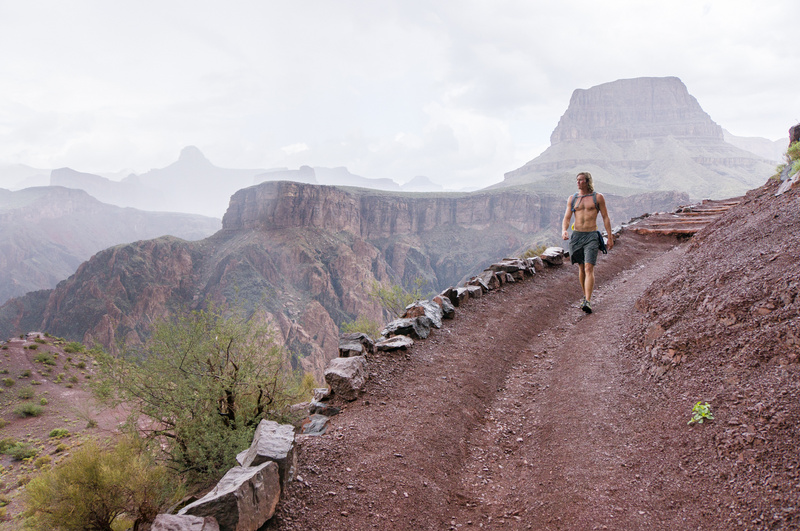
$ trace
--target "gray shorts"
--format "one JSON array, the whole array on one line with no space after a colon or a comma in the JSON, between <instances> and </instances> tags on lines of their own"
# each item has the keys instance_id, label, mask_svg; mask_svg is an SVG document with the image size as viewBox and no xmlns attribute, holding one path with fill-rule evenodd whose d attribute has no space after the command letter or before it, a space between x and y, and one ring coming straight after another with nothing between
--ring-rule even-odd
<instances>
[{"instance_id":1,"label":"gray shorts","mask_svg":"<svg viewBox=\"0 0 800 531\"><path fill-rule=\"evenodd\" d=\"M599 247L598 235L597 231L587 232L573 231L570 238L569 243L570 259L572 264L581 264L585 263L596 264Z\"/></svg>"}]
</instances>

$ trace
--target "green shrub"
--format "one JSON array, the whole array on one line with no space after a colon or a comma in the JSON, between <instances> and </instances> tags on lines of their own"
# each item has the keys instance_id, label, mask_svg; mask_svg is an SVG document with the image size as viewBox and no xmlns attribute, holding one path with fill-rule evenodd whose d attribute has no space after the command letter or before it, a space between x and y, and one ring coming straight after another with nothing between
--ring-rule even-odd
<instances>
[{"instance_id":1,"label":"green shrub","mask_svg":"<svg viewBox=\"0 0 800 531\"><path fill-rule=\"evenodd\" d=\"M38 337L34 339L35 343L42 344L46 344L46 341L43 339Z\"/></svg>"},{"instance_id":2,"label":"green shrub","mask_svg":"<svg viewBox=\"0 0 800 531\"><path fill-rule=\"evenodd\" d=\"M67 437L71 436L70 435L70 431L64 428L55 428L49 433L49 437L59 439Z\"/></svg>"},{"instance_id":3,"label":"green shrub","mask_svg":"<svg viewBox=\"0 0 800 531\"><path fill-rule=\"evenodd\" d=\"M55 365L56 361L54 357L51 352L47 351L42 351L35 356L34 361L48 365Z\"/></svg>"},{"instance_id":4,"label":"green shrub","mask_svg":"<svg viewBox=\"0 0 800 531\"><path fill-rule=\"evenodd\" d=\"M15 384L15 380L11 378L5 377L7 378L3 378L2 382L4 387L11 387Z\"/></svg>"},{"instance_id":5,"label":"green shrub","mask_svg":"<svg viewBox=\"0 0 800 531\"><path fill-rule=\"evenodd\" d=\"M55 467L45 471L29 482L25 490L26 509L24 513L26 527L39 530L62 529L85 529L108 530L118 528L123 519L132 519L123 528L131 527L136 528L154 520L155 516L180 498L184 494L163 466L158 466L133 440L126 440L111 448L104 448L91 441Z\"/></svg>"},{"instance_id":6,"label":"green shrub","mask_svg":"<svg viewBox=\"0 0 800 531\"><path fill-rule=\"evenodd\" d=\"M537 257L544 253L547 248L547 245L542 244L535 247L528 249L519 257L523 259Z\"/></svg>"},{"instance_id":7,"label":"green shrub","mask_svg":"<svg viewBox=\"0 0 800 531\"><path fill-rule=\"evenodd\" d=\"M34 343L34 344L29 345L24 348L26 348L30 350L37 350L38 348L38 344Z\"/></svg>"},{"instance_id":8,"label":"green shrub","mask_svg":"<svg viewBox=\"0 0 800 531\"><path fill-rule=\"evenodd\" d=\"M31 375L32 374L30 369L25 369L27 370L23 370L20 375L20 378L29 378Z\"/></svg>"},{"instance_id":9,"label":"green shrub","mask_svg":"<svg viewBox=\"0 0 800 531\"><path fill-rule=\"evenodd\" d=\"M68 380L71 383L78 383L79 380L77 376L75 375L71 375Z\"/></svg>"},{"instance_id":10,"label":"green shrub","mask_svg":"<svg viewBox=\"0 0 800 531\"><path fill-rule=\"evenodd\" d=\"M40 416L44 411L42 406L30 403L24 403L13 410L15 414L21 417L33 417Z\"/></svg>"},{"instance_id":11,"label":"green shrub","mask_svg":"<svg viewBox=\"0 0 800 531\"><path fill-rule=\"evenodd\" d=\"M9 422L7 420L0 418L0 429L1 429L7 426Z\"/></svg>"},{"instance_id":12,"label":"green shrub","mask_svg":"<svg viewBox=\"0 0 800 531\"><path fill-rule=\"evenodd\" d=\"M47 399L43 397L42 397L39 402L41 406L46 406L48 403Z\"/></svg>"},{"instance_id":13,"label":"green shrub","mask_svg":"<svg viewBox=\"0 0 800 531\"><path fill-rule=\"evenodd\" d=\"M6 453L6 451L9 447L13 446L17 443L16 439L12 438L8 437L10 438L3 438L0 442L0 453Z\"/></svg>"},{"instance_id":14,"label":"green shrub","mask_svg":"<svg viewBox=\"0 0 800 531\"><path fill-rule=\"evenodd\" d=\"M51 457L47 455L39 457L33 462L34 466L36 469L40 469L45 466L49 465L52 461Z\"/></svg>"},{"instance_id":15,"label":"green shrub","mask_svg":"<svg viewBox=\"0 0 800 531\"><path fill-rule=\"evenodd\" d=\"M85 351L85 347L82 343L78 342L68 342L63 349L65 353L81 353Z\"/></svg>"},{"instance_id":16,"label":"green shrub","mask_svg":"<svg viewBox=\"0 0 800 531\"><path fill-rule=\"evenodd\" d=\"M26 400L32 398L34 395L34 391L32 387L31 386L28 386L21 388L18 393L18 398Z\"/></svg>"},{"instance_id":17,"label":"green shrub","mask_svg":"<svg viewBox=\"0 0 800 531\"><path fill-rule=\"evenodd\" d=\"M60 383L62 382L65 375L65 373L59 373L56 378L55 383Z\"/></svg>"},{"instance_id":18,"label":"green shrub","mask_svg":"<svg viewBox=\"0 0 800 531\"><path fill-rule=\"evenodd\" d=\"M26 443L18 442L6 449L4 453L12 457L12 459L20 461L24 459L30 459L38 454L38 450L31 445Z\"/></svg>"},{"instance_id":19,"label":"green shrub","mask_svg":"<svg viewBox=\"0 0 800 531\"><path fill-rule=\"evenodd\" d=\"M376 321L370 319L365 316L358 316L357 320L343 322L339 329L343 333L363 333L373 338L379 338L381 335L381 325Z\"/></svg>"},{"instance_id":20,"label":"green shrub","mask_svg":"<svg viewBox=\"0 0 800 531\"><path fill-rule=\"evenodd\" d=\"M0 374L9 374L9 370L5 368L4 369L0 369Z\"/></svg>"}]
</instances>

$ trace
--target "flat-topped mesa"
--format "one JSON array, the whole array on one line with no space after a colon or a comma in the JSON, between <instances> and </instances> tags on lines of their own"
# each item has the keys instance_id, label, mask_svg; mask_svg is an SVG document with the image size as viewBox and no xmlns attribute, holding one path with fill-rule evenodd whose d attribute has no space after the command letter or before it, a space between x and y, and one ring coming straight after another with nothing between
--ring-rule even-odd
<instances>
[{"instance_id":1,"label":"flat-topped mesa","mask_svg":"<svg viewBox=\"0 0 800 531\"><path fill-rule=\"evenodd\" d=\"M678 77L647 78L625 79L603 84L587 89L577 89L573 92L568 108L550 137L552 145L569 140L607 140L616 141L665 136L704 138L723 140L723 131L700 106Z\"/></svg>"},{"instance_id":2,"label":"flat-topped mesa","mask_svg":"<svg viewBox=\"0 0 800 531\"><path fill-rule=\"evenodd\" d=\"M264 183L241 190L232 196L228 210L223 218L223 230L254 230L300 228L319 228L328 231L347 231L366 239L383 238L397 235L422 233L444 225L456 225L472 229L485 228L499 222L508 224L522 231L534 231L556 221L550 205L543 205L539 195L512 190L499 192L463 194L439 194L429 197L414 195L353 191L327 186L282 181Z\"/></svg>"}]
</instances>

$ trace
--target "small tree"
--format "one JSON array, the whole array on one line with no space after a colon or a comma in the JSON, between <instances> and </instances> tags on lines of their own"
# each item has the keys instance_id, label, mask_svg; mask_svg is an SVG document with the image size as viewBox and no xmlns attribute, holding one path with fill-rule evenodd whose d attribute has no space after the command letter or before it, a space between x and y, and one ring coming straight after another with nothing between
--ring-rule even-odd
<instances>
[{"instance_id":1,"label":"small tree","mask_svg":"<svg viewBox=\"0 0 800 531\"><path fill-rule=\"evenodd\" d=\"M145 436L160 443L166 452L168 461L178 472L192 472L202 475L216 475L234 465L236 454L250 444L255 427L262 418L280 419L293 399L292 389L297 386L290 369L286 369L282 350L274 343L272 330L262 322L212 306L208 310L196 311L155 323L150 341L143 347L125 350L120 359L104 354L99 356L103 377L97 388L129 404L134 414L134 426L145 426Z\"/></svg>"},{"instance_id":2,"label":"small tree","mask_svg":"<svg viewBox=\"0 0 800 531\"><path fill-rule=\"evenodd\" d=\"M426 283L423 278L417 278L414 282L414 288L410 291L405 290L401 284L394 284L385 286L373 280L369 294L370 299L380 304L391 318L396 318L403 314L407 306L412 303L425 297L422 290L422 286Z\"/></svg>"},{"instance_id":3,"label":"small tree","mask_svg":"<svg viewBox=\"0 0 800 531\"><path fill-rule=\"evenodd\" d=\"M164 467L156 465L138 442L130 437L110 448L104 448L93 442L88 442L62 463L36 477L27 484L25 493L26 501L26 526L39 530L87 530L110 531L115 523L124 519L132 521L134 530L144 523L153 521L159 512L179 499L183 493Z\"/></svg>"}]
</instances>

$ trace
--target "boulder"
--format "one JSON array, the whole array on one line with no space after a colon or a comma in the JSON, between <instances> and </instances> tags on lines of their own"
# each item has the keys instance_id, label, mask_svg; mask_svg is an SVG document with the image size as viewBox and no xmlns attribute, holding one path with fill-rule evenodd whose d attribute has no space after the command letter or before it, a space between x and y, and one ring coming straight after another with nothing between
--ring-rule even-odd
<instances>
[{"instance_id":1,"label":"boulder","mask_svg":"<svg viewBox=\"0 0 800 531\"><path fill-rule=\"evenodd\" d=\"M324 388L314 388L313 393L314 401L322 402L328 400L331 396L331 392L330 388L326 387Z\"/></svg>"},{"instance_id":2,"label":"boulder","mask_svg":"<svg viewBox=\"0 0 800 531\"><path fill-rule=\"evenodd\" d=\"M524 263L521 259L505 258L501 262L490 265L489 269L496 272L500 272L513 273L525 267Z\"/></svg>"},{"instance_id":3,"label":"boulder","mask_svg":"<svg viewBox=\"0 0 800 531\"><path fill-rule=\"evenodd\" d=\"M379 351L385 351L404 350L414 345L414 342L412 338L402 335L397 335L378 342L375 347Z\"/></svg>"},{"instance_id":4,"label":"boulder","mask_svg":"<svg viewBox=\"0 0 800 531\"><path fill-rule=\"evenodd\" d=\"M278 464L280 480L282 485L289 481L296 468L296 458L294 450L294 443L295 435L294 426L290 424L280 424L274 421L262 419L256 428L251 445L242 461L242 466L257 466L270 460Z\"/></svg>"},{"instance_id":5,"label":"boulder","mask_svg":"<svg viewBox=\"0 0 800 531\"><path fill-rule=\"evenodd\" d=\"M182 515L158 514L150 527L150 531L220 531L220 528L215 518L210 516L204 517L188 515Z\"/></svg>"},{"instance_id":6,"label":"boulder","mask_svg":"<svg viewBox=\"0 0 800 531\"><path fill-rule=\"evenodd\" d=\"M441 307L433 301L427 300L420 300L407 306L402 317L405 318L410 318L424 316L431 320L432 326L438 329L440 329L442 325L443 312Z\"/></svg>"},{"instance_id":7,"label":"boulder","mask_svg":"<svg viewBox=\"0 0 800 531\"><path fill-rule=\"evenodd\" d=\"M529 268L532 268L535 272L542 271L545 267L544 263L541 257L537 256L535 257L531 257L526 259Z\"/></svg>"},{"instance_id":8,"label":"boulder","mask_svg":"<svg viewBox=\"0 0 800 531\"><path fill-rule=\"evenodd\" d=\"M490 291L490 288L480 276L477 276L472 278L467 282L467 286L476 286L480 287L483 293Z\"/></svg>"},{"instance_id":9,"label":"boulder","mask_svg":"<svg viewBox=\"0 0 800 531\"><path fill-rule=\"evenodd\" d=\"M318 414L323 415L330 417L334 416L340 413L340 408L329 404L325 402L313 401L309 405L308 410L310 415Z\"/></svg>"},{"instance_id":10,"label":"boulder","mask_svg":"<svg viewBox=\"0 0 800 531\"><path fill-rule=\"evenodd\" d=\"M467 285L466 288L469 298L479 298L483 295L484 291L480 286L472 285Z\"/></svg>"},{"instance_id":11,"label":"boulder","mask_svg":"<svg viewBox=\"0 0 800 531\"><path fill-rule=\"evenodd\" d=\"M453 319L455 316L455 308L449 298L438 295L432 299L442 310L444 319Z\"/></svg>"},{"instance_id":12,"label":"boulder","mask_svg":"<svg viewBox=\"0 0 800 531\"><path fill-rule=\"evenodd\" d=\"M495 274L495 272L490 269L486 269L475 278L480 280L482 284L486 286L487 291L499 288L501 285L500 281Z\"/></svg>"},{"instance_id":13,"label":"boulder","mask_svg":"<svg viewBox=\"0 0 800 531\"><path fill-rule=\"evenodd\" d=\"M545 264L552 266L558 266L563 264L565 255L567 254L563 248L559 247L549 247L541 254L541 258Z\"/></svg>"},{"instance_id":14,"label":"boulder","mask_svg":"<svg viewBox=\"0 0 800 531\"><path fill-rule=\"evenodd\" d=\"M256 531L273 516L281 493L278 465L274 462L270 461L254 467L235 467L229 470L212 490L201 499L181 509L178 514L205 517L215 517L221 531Z\"/></svg>"},{"instance_id":15,"label":"boulder","mask_svg":"<svg viewBox=\"0 0 800 531\"><path fill-rule=\"evenodd\" d=\"M359 332L340 334L340 353L341 351L341 342L357 342L361 344L363 348L362 351L365 353L370 353L374 352L374 340L366 334Z\"/></svg>"},{"instance_id":16,"label":"boulder","mask_svg":"<svg viewBox=\"0 0 800 531\"><path fill-rule=\"evenodd\" d=\"M355 400L361 392L363 386L366 381L367 376L366 367L366 361L364 356L356 356L347 358L335 358L330 361L328 366L324 372L324 377L334 394L346 400Z\"/></svg>"},{"instance_id":17,"label":"boulder","mask_svg":"<svg viewBox=\"0 0 800 531\"><path fill-rule=\"evenodd\" d=\"M425 315L412 318L405 318L397 319L387 324L382 331L382 336L389 337L396 335L404 335L419 339L426 339L430 333L430 328L433 322Z\"/></svg>"},{"instance_id":18,"label":"boulder","mask_svg":"<svg viewBox=\"0 0 800 531\"><path fill-rule=\"evenodd\" d=\"M329 417L321 414L313 414L303 422L300 432L301 435L312 436L318 436L326 433L329 422Z\"/></svg>"},{"instance_id":19,"label":"boulder","mask_svg":"<svg viewBox=\"0 0 800 531\"><path fill-rule=\"evenodd\" d=\"M357 341L347 340L340 338L338 348L340 358L341 357L360 356L366 353L363 344Z\"/></svg>"}]
</instances>

